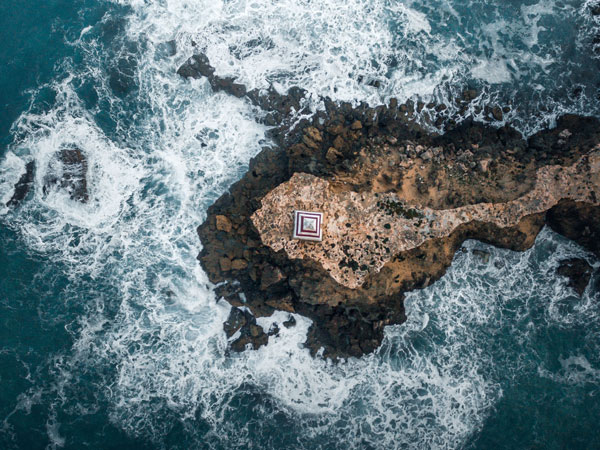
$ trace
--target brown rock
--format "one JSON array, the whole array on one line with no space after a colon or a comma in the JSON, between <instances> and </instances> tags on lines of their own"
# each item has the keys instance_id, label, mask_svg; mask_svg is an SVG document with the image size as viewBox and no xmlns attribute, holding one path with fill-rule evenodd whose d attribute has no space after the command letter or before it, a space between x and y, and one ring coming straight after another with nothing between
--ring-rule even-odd
<instances>
[{"instance_id":1,"label":"brown rock","mask_svg":"<svg viewBox=\"0 0 600 450\"><path fill-rule=\"evenodd\" d=\"M229 316L227 320L224 324L224 330L228 338L232 336L240 329L247 324L247 320L246 315L243 311L236 307L232 307Z\"/></svg>"},{"instance_id":2,"label":"brown rock","mask_svg":"<svg viewBox=\"0 0 600 450\"><path fill-rule=\"evenodd\" d=\"M345 144L343 139L341 136L337 136L333 142L333 144L334 148L338 150L342 150Z\"/></svg>"},{"instance_id":3,"label":"brown rock","mask_svg":"<svg viewBox=\"0 0 600 450\"><path fill-rule=\"evenodd\" d=\"M344 133L344 129L343 125L339 124L337 124L328 128L327 130L330 134L335 135L340 135Z\"/></svg>"},{"instance_id":4,"label":"brown rock","mask_svg":"<svg viewBox=\"0 0 600 450\"><path fill-rule=\"evenodd\" d=\"M353 122L350 128L353 130L358 130L362 129L362 123L358 120L357 120Z\"/></svg>"},{"instance_id":5,"label":"brown rock","mask_svg":"<svg viewBox=\"0 0 600 450\"><path fill-rule=\"evenodd\" d=\"M304 135L302 138L302 142L308 147L314 150L318 150L320 148L319 144L311 139L308 135Z\"/></svg>"},{"instance_id":6,"label":"brown rock","mask_svg":"<svg viewBox=\"0 0 600 450\"><path fill-rule=\"evenodd\" d=\"M593 269L586 260L579 258L572 258L560 261L559 266L556 271L557 274L568 279L568 286L572 287L579 296L582 296L590 280Z\"/></svg>"},{"instance_id":7,"label":"brown rock","mask_svg":"<svg viewBox=\"0 0 600 450\"><path fill-rule=\"evenodd\" d=\"M491 163L491 159L487 158L486 159L480 160L478 164L479 170L484 173L488 171L490 163Z\"/></svg>"},{"instance_id":8,"label":"brown rock","mask_svg":"<svg viewBox=\"0 0 600 450\"><path fill-rule=\"evenodd\" d=\"M322 136L320 132L317 128L313 127L308 127L306 130L306 134L312 141L317 142L322 142Z\"/></svg>"},{"instance_id":9,"label":"brown rock","mask_svg":"<svg viewBox=\"0 0 600 450\"><path fill-rule=\"evenodd\" d=\"M271 299L266 301L266 304L274 308L275 309L284 311L292 313L296 312L294 307L293 300L291 295L287 295L282 298L276 299Z\"/></svg>"},{"instance_id":10,"label":"brown rock","mask_svg":"<svg viewBox=\"0 0 600 450\"><path fill-rule=\"evenodd\" d=\"M234 270L242 270L248 267L248 262L243 259L234 259L231 263L231 269Z\"/></svg>"},{"instance_id":11,"label":"brown rock","mask_svg":"<svg viewBox=\"0 0 600 450\"><path fill-rule=\"evenodd\" d=\"M463 93L463 97L465 101L470 102L476 98L477 96L477 91L472 89L470 90L465 90Z\"/></svg>"},{"instance_id":12,"label":"brown rock","mask_svg":"<svg viewBox=\"0 0 600 450\"><path fill-rule=\"evenodd\" d=\"M261 326L255 325L250 325L250 332L251 336L255 338L259 336L264 333L264 331Z\"/></svg>"},{"instance_id":13,"label":"brown rock","mask_svg":"<svg viewBox=\"0 0 600 450\"><path fill-rule=\"evenodd\" d=\"M227 233L231 232L232 228L232 224L231 222L226 216L222 215L217 215L216 217L215 215L216 226L217 230L227 232Z\"/></svg>"},{"instance_id":14,"label":"brown rock","mask_svg":"<svg viewBox=\"0 0 600 450\"><path fill-rule=\"evenodd\" d=\"M343 155L333 147L330 147L327 152L326 154L326 158L331 164L335 163L338 159L342 157Z\"/></svg>"},{"instance_id":15,"label":"brown rock","mask_svg":"<svg viewBox=\"0 0 600 450\"><path fill-rule=\"evenodd\" d=\"M247 175L209 209L209 219L198 230L204 247L199 258L211 281L236 288L224 298L234 304L241 304L239 293L245 293L243 305L258 317L272 314L274 309L298 313L313 320L305 343L313 353L324 347L326 357L358 356L376 349L382 341L384 326L405 322L404 293L430 285L443 275L465 239L475 239L520 252L532 246L545 223L591 249L597 249L600 238L599 172L600 168L598 121L575 117L558 123L557 130L569 129L573 134L559 152L554 151L559 131L546 131L527 141L508 127L497 128L466 121L442 136L431 135L404 116L398 119L393 111L326 102L326 113L319 114L307 127L296 130L282 126L277 132L280 151L264 150L252 161ZM323 241L317 243L291 240L292 211L298 208L325 212ZM269 339L249 317L231 348L237 350L264 345ZM215 215L239 218L238 229L245 227L247 234L215 233ZM369 133L345 129L339 124L356 120L369 125ZM228 267L243 255L249 262L247 268L228 272ZM417 158L415 147L424 146L421 155L432 148L433 158ZM493 160L493 167L470 170L487 157ZM548 155L544 158L528 157L524 149L531 153L540 148ZM307 130L312 125L317 130L325 122L327 137ZM397 145L389 146L390 136L397 140ZM519 149L508 156L507 149ZM474 149L475 155L461 149Z\"/></svg>"},{"instance_id":16,"label":"brown rock","mask_svg":"<svg viewBox=\"0 0 600 450\"><path fill-rule=\"evenodd\" d=\"M219 261L220 269L223 271L230 271L232 267L230 258L224 257L223 257L219 259Z\"/></svg>"},{"instance_id":17,"label":"brown rock","mask_svg":"<svg viewBox=\"0 0 600 450\"><path fill-rule=\"evenodd\" d=\"M424 161L428 161L432 159L433 155L433 152L429 149L428 149L420 154L420 158Z\"/></svg>"},{"instance_id":18,"label":"brown rock","mask_svg":"<svg viewBox=\"0 0 600 450\"><path fill-rule=\"evenodd\" d=\"M493 107L491 112L493 117L496 121L502 121L503 119L503 113L501 108L497 106Z\"/></svg>"},{"instance_id":19,"label":"brown rock","mask_svg":"<svg viewBox=\"0 0 600 450\"><path fill-rule=\"evenodd\" d=\"M285 277L282 271L278 267L274 267L271 265L267 265L263 270L261 277L261 281L260 288L261 290L265 290L274 284L275 284L284 279Z\"/></svg>"}]
</instances>

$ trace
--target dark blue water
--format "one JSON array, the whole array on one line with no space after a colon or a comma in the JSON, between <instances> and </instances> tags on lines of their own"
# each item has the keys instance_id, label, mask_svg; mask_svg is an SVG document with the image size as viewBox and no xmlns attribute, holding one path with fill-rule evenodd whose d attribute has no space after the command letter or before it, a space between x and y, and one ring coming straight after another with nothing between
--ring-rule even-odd
<instances>
[{"instance_id":1,"label":"dark blue water","mask_svg":"<svg viewBox=\"0 0 600 450\"><path fill-rule=\"evenodd\" d=\"M0 201L6 203L27 162L36 161L34 188L17 209L0 207L0 448L308 448L600 448L600 281L597 274L581 300L553 273L561 258L579 256L599 264L574 244L545 229L532 250L519 254L469 242L466 246L486 249L492 255L486 264L467 251L459 253L447 275L428 289L410 294L407 303L408 323L386 329L386 340L375 354L335 365L311 358L302 346L310 321L298 316L298 324L256 352L229 356L221 325L228 312L194 258L202 246L194 233L208 206L244 173L249 160L266 141L264 127L255 123L256 110L241 100L212 92L205 81L181 81L174 71L197 47L206 52L220 74L236 76L250 87L301 85L314 95L313 108L319 108L318 95L377 104L392 96L448 103L465 88L476 88L480 94L477 104L511 104L509 119L526 134L549 124L564 111L600 116L598 61L593 48L599 22L590 14L590 2L572 1L317 1L224 2L60 1L4 1L0 3ZM89 162L90 203L81 205L59 188L43 191L44 178L54 171L53 156L66 145L80 148ZM283 316L261 319L264 326Z\"/></svg>"}]
</instances>

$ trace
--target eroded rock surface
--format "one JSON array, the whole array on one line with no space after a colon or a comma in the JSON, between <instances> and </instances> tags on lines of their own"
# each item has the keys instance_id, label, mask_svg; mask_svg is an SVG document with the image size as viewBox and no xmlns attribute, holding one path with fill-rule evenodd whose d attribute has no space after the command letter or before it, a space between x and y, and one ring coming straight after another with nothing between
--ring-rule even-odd
<instances>
[{"instance_id":1,"label":"eroded rock surface","mask_svg":"<svg viewBox=\"0 0 600 450\"><path fill-rule=\"evenodd\" d=\"M12 196L6 204L6 206L11 207L15 207L19 205L25 198L30 190L34 180L35 170L35 161L31 161L26 164L26 170L24 174L20 177L15 187L14 192Z\"/></svg>"},{"instance_id":2,"label":"eroded rock surface","mask_svg":"<svg viewBox=\"0 0 600 450\"><path fill-rule=\"evenodd\" d=\"M592 275L593 269L585 259L577 258L569 258L571 259L561 260L559 266L556 271L557 274L568 279L568 286L574 289L579 296L582 296L589 283Z\"/></svg>"},{"instance_id":3,"label":"eroded rock surface","mask_svg":"<svg viewBox=\"0 0 600 450\"><path fill-rule=\"evenodd\" d=\"M270 314L276 309L300 313L313 319L307 344L314 353L323 347L325 356L357 356L374 350L382 342L384 326L405 321L403 302L405 292L427 286L444 275L457 250L466 239L476 239L505 248L522 251L532 246L544 223L597 253L600 176L599 136L596 121L568 116L559 122L559 129L543 132L526 142L510 130L496 131L468 122L453 135L431 136L407 127L400 133L389 133L379 125L377 133L369 138L373 125L352 129L353 117L341 124L342 132L327 123L305 128L297 143L281 149L266 149L251 162L248 174L210 208L207 220L198 230L204 246L199 259L213 282L240 281L219 290L232 305L247 306L257 316ZM294 209L322 211L325 215L323 241L315 243L290 239ZM334 161L327 156L332 141L341 135L347 136ZM569 144L557 141L568 125L572 129ZM355 138L364 144L355 149L350 134L359 131ZM537 147L544 145L543 157L531 148L532 140ZM490 142L489 136L501 132L505 138ZM469 142L473 135L481 137Z\"/></svg>"},{"instance_id":4,"label":"eroded rock surface","mask_svg":"<svg viewBox=\"0 0 600 450\"><path fill-rule=\"evenodd\" d=\"M52 188L57 187L68 191L71 199L85 203L89 200L87 181L88 163L84 154L79 148L62 148L56 155L49 168L51 172L44 180L44 192L48 192Z\"/></svg>"},{"instance_id":5,"label":"eroded rock surface","mask_svg":"<svg viewBox=\"0 0 600 450\"><path fill-rule=\"evenodd\" d=\"M334 357L360 356L379 347L385 326L405 322L404 293L430 285L444 274L465 239L474 239L519 252L531 247L545 223L599 256L600 246L600 155L600 123L595 119L568 115L559 120L556 128L539 133L526 140L511 127L494 128L468 119L457 125L450 122L444 135L426 132L414 119L415 112L423 116L426 108L444 115L445 107L409 103L400 106L395 99L376 108L338 104L324 99L326 109L289 127L280 125L272 135L276 145L265 149L251 161L247 174L209 208L206 221L197 229L204 248L198 258L213 283L220 283L216 291L235 307L247 307L256 317L282 310L307 316L313 321L306 344L312 352ZM324 212L323 242L310 242L291 240L294 209ZM301 106L302 99L277 95L263 101L266 92L246 93L251 102L284 116L291 101ZM200 75L214 77L214 72L201 66L194 68ZM478 94L467 91L460 102L467 102ZM489 115L500 117L499 110L490 107Z\"/></svg>"},{"instance_id":6,"label":"eroded rock surface","mask_svg":"<svg viewBox=\"0 0 600 450\"><path fill-rule=\"evenodd\" d=\"M330 181L303 173L297 173L263 197L260 208L251 217L263 243L277 252L283 249L288 257L294 259L309 258L318 262L336 282L353 289L361 286L369 275L377 273L397 255L420 246L430 239L445 238L462 225L474 222L488 223L499 228L515 227L527 216L546 212L563 199L597 205L600 198L600 150L594 150L570 166L550 165L536 170L534 184L527 193L507 202L485 202L448 209L434 209L416 202L403 192L411 187L402 185L398 189L382 193L371 191L356 192L343 182ZM324 212L323 242L317 244L292 238L294 209ZM417 159L398 166L398 172L409 172L422 162ZM394 154L399 150L387 148L383 153ZM389 159L383 158L377 162L383 166Z\"/></svg>"}]
</instances>

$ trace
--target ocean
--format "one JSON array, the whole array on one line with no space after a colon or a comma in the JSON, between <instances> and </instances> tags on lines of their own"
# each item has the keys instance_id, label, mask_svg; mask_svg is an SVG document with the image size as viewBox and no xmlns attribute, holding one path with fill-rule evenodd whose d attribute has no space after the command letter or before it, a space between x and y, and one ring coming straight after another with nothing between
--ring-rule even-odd
<instances>
[{"instance_id":1,"label":"ocean","mask_svg":"<svg viewBox=\"0 0 600 450\"><path fill-rule=\"evenodd\" d=\"M520 254L468 240L441 281L406 296L407 323L386 328L383 345L373 354L336 363L311 356L302 345L311 322L303 316L258 351L230 354L222 325L231 307L218 297L196 259L202 245L194 229L205 219L207 207L244 174L250 159L269 143L268 128L255 120L262 113L245 100L212 91L206 80L183 80L175 71L194 51L205 51L220 76L234 76L251 89L272 86L282 92L295 85L308 90L313 111L323 107L321 97L376 106L392 97L448 104L450 111L465 88L478 90L471 114L483 119L482 105L510 106L502 118L527 136L554 123L559 114L574 113L600 117L600 17L591 14L592 1L330 0L1 0L0 5L0 287L0 449L433 449L600 449L600 281L597 273L581 299L554 274L561 258L581 257L600 265L580 247L545 228L533 248ZM76 202L62 189L43 189L44 179L54 174L53 156L64 147L78 147L88 160L89 203ZM4 206L29 161L37 164L33 189L18 208ZM258 320L263 326L288 316L278 313ZM489 262L475 256L471 249L489 251Z\"/></svg>"}]
</instances>

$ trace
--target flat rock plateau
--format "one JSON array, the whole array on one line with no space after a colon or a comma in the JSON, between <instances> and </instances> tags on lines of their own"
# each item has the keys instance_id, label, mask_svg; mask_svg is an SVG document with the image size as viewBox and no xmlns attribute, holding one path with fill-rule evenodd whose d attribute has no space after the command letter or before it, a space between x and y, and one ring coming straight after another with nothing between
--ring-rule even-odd
<instances>
[{"instance_id":1,"label":"flat rock plateau","mask_svg":"<svg viewBox=\"0 0 600 450\"><path fill-rule=\"evenodd\" d=\"M306 343L312 353L334 358L360 356L376 349L382 341L384 326L405 322L404 295L411 290L424 288L442 277L464 240L473 239L519 252L530 248L544 225L575 241L597 257L600 253L600 122L592 117L562 116L554 129L545 130L526 139L508 125L500 126L503 108L489 106L489 124L479 123L464 117L447 117L445 105L391 102L374 108L362 104L355 106L323 99L325 109L309 115L310 119L296 120L307 109L302 89L293 89L283 96L274 90L250 91L230 78L219 78L204 55L195 55L177 71L184 77L207 78L212 88L243 97L264 111L259 119L271 127L272 146L264 148L250 163L248 172L209 208L207 218L197 231L204 247L198 258L217 290L234 308L225 326L233 351L266 344L277 327L266 334L254 319L281 310L303 315L313 320ZM324 214L322 242L292 240L293 210L319 211ZM559 274L570 277L578 294L583 293L589 280L589 266L569 261ZM475 94L467 90L457 102L466 109ZM434 124L447 130L441 135L427 130ZM283 326L294 326L292 317Z\"/></svg>"}]
</instances>

